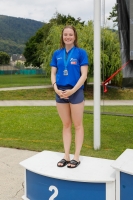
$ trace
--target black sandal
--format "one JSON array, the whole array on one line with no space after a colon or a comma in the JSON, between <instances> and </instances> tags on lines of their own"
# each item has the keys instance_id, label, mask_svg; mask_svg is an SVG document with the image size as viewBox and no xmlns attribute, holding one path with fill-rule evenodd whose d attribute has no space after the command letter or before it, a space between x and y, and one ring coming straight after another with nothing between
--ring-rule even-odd
<instances>
[{"instance_id":1,"label":"black sandal","mask_svg":"<svg viewBox=\"0 0 133 200\"><path fill-rule=\"evenodd\" d=\"M80 160L78 163L76 160L72 160L68 163L72 165L67 165L68 168L75 168L80 164ZM73 165L75 166L70 166Z\"/></svg>"},{"instance_id":2,"label":"black sandal","mask_svg":"<svg viewBox=\"0 0 133 200\"><path fill-rule=\"evenodd\" d=\"M69 161L65 161L67 160L63 159L61 160L57 163L58 168L59 167L63 167L67 165L67 164L71 162ZM58 165L60 163L63 165Z\"/></svg>"}]
</instances>

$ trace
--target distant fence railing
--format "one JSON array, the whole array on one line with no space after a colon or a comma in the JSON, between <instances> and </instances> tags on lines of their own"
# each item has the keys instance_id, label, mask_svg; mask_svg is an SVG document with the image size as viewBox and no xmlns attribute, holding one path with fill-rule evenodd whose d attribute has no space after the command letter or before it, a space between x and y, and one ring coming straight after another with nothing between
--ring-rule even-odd
<instances>
[{"instance_id":1,"label":"distant fence railing","mask_svg":"<svg viewBox=\"0 0 133 200\"><path fill-rule=\"evenodd\" d=\"M42 69L21 69L19 70L0 70L0 75L8 75L15 74L18 75L16 74L25 75L29 75L42 74L46 75L45 71Z\"/></svg>"}]
</instances>

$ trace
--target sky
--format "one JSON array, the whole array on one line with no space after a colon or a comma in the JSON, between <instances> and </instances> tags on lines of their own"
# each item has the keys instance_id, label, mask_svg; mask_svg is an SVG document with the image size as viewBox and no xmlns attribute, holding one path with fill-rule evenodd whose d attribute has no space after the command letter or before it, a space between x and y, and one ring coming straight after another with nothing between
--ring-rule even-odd
<instances>
[{"instance_id":1,"label":"sky","mask_svg":"<svg viewBox=\"0 0 133 200\"><path fill-rule=\"evenodd\" d=\"M93 20L94 18L94 0L11 0L0 0L0 15L4 15L29 19L32 19L38 21L45 22L47 23L53 17L56 12L67 16L68 14L75 18L76 19L80 17L81 21L85 21L86 22L89 20ZM116 0L101 0L102 14L101 13L102 18L102 22L103 24L103 19L105 19L105 24L108 26L112 27L113 23L112 22L107 20L108 17L110 12L112 11L112 7L116 4ZM104 3L102 2L105 2L105 13L103 7Z\"/></svg>"}]
</instances>

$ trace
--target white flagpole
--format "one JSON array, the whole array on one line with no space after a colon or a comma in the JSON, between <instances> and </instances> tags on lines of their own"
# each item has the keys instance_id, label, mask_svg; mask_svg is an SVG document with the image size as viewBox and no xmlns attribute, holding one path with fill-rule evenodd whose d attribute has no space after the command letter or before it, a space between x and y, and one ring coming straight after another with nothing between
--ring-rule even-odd
<instances>
[{"instance_id":1,"label":"white flagpole","mask_svg":"<svg viewBox=\"0 0 133 200\"><path fill-rule=\"evenodd\" d=\"M100 61L101 39L101 0L94 0L94 148L95 150L99 150L101 145L100 126L100 111L101 91L101 78L100 65Z\"/></svg>"}]
</instances>

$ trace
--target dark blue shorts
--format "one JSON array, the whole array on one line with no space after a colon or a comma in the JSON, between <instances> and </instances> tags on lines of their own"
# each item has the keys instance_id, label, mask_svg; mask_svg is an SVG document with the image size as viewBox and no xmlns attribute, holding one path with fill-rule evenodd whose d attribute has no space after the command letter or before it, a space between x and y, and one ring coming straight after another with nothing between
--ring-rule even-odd
<instances>
[{"instance_id":1,"label":"dark blue shorts","mask_svg":"<svg viewBox=\"0 0 133 200\"><path fill-rule=\"evenodd\" d=\"M76 104L80 103L84 101L84 93L83 89L79 88L81 89L78 89L75 93L70 96L69 95L69 99L64 99L60 98L60 97L57 93L56 96L56 102L59 103L67 103ZM57 88L64 91L68 89L72 89L72 87L59 87Z\"/></svg>"}]
</instances>

